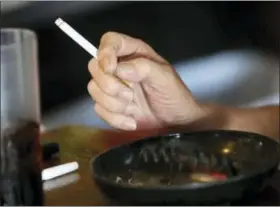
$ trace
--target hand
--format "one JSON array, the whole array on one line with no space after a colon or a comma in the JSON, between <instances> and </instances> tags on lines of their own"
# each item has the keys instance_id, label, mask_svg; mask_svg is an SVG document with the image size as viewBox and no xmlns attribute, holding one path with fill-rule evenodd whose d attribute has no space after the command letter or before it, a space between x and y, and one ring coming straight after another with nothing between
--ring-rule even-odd
<instances>
[{"instance_id":1,"label":"hand","mask_svg":"<svg viewBox=\"0 0 280 207\"><path fill-rule=\"evenodd\" d=\"M131 130L153 128L161 128L190 123L195 120L202 114L202 110L200 106L195 100L190 92L168 62L161 57L148 45L142 41L125 35L113 32L109 32L102 36L99 48L98 60L92 59L89 63L89 68L92 78L88 85L88 90L92 98L96 101L95 108L97 114L112 126L118 129Z\"/></svg>"}]
</instances>

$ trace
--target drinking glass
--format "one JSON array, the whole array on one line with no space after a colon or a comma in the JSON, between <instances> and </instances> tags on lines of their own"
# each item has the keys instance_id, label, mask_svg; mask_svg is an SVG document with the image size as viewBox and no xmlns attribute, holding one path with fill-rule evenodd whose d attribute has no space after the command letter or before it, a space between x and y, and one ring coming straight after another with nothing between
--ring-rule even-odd
<instances>
[{"instance_id":1,"label":"drinking glass","mask_svg":"<svg viewBox=\"0 0 280 207\"><path fill-rule=\"evenodd\" d=\"M40 135L39 125L40 123L40 105L37 54L37 39L35 33L29 30L23 29L1 29L1 108L1 128L0 153L1 157L0 164L0 205L14 206L19 205L24 206L43 205L43 196L41 172L41 158Z\"/></svg>"}]
</instances>

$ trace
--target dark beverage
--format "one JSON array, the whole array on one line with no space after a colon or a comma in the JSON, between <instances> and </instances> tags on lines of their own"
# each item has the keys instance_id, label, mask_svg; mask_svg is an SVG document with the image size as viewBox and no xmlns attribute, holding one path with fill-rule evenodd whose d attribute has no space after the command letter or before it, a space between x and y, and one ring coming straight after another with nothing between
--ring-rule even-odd
<instances>
[{"instance_id":1,"label":"dark beverage","mask_svg":"<svg viewBox=\"0 0 280 207\"><path fill-rule=\"evenodd\" d=\"M0 150L1 160L0 164L1 168L0 185L0 201L2 207L4 205L9 206L43 206L43 194L41 172L41 149L39 140L40 134L39 125L35 122L28 122L24 121L5 129L2 129Z\"/></svg>"}]
</instances>

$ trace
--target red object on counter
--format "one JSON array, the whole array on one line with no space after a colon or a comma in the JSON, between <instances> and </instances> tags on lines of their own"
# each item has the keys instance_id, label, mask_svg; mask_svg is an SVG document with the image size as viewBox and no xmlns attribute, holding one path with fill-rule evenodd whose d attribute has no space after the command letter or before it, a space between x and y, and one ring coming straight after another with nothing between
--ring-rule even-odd
<instances>
[{"instance_id":1,"label":"red object on counter","mask_svg":"<svg viewBox=\"0 0 280 207\"><path fill-rule=\"evenodd\" d=\"M211 176L216 179L219 180L224 180L228 179L228 176L224 174L220 173L212 173Z\"/></svg>"}]
</instances>

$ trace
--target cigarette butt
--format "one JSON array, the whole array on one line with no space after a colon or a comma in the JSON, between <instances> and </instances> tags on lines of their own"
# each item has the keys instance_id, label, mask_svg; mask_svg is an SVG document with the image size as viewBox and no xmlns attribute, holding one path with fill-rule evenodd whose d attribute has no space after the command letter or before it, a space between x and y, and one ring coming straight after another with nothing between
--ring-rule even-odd
<instances>
[{"instance_id":1,"label":"cigarette butt","mask_svg":"<svg viewBox=\"0 0 280 207\"><path fill-rule=\"evenodd\" d=\"M42 173L42 180L44 181L56 178L69 173L76 171L79 167L78 163L76 162L70 162L72 163L68 163L53 167L48 168L43 170Z\"/></svg>"}]
</instances>

